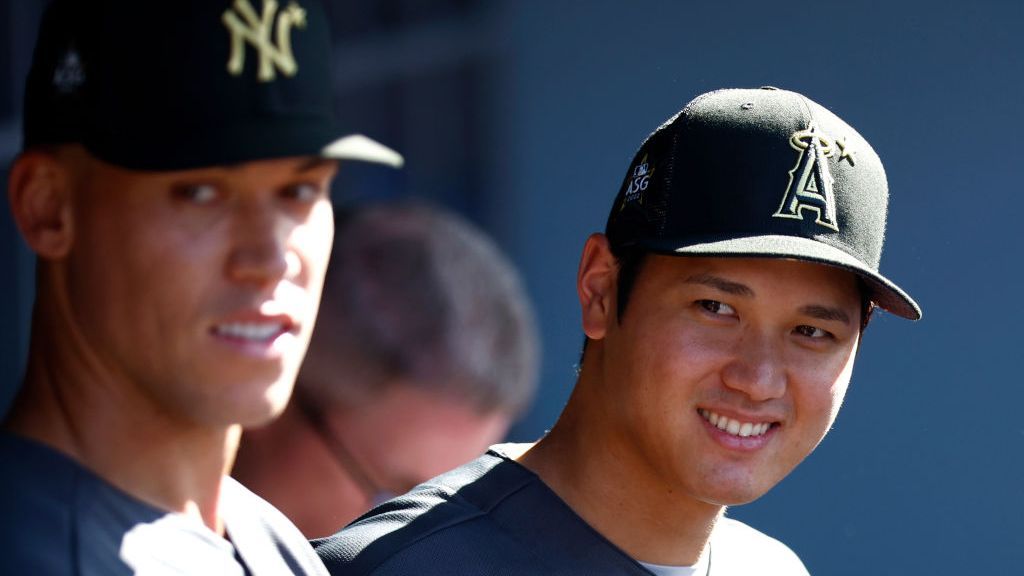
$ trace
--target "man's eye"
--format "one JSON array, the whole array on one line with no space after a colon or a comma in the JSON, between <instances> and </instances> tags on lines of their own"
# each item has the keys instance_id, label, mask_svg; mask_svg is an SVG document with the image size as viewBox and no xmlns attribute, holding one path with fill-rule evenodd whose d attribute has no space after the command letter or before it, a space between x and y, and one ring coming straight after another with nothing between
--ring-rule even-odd
<instances>
[{"instance_id":1,"label":"man's eye","mask_svg":"<svg viewBox=\"0 0 1024 576\"><path fill-rule=\"evenodd\" d=\"M175 189L175 196L180 199L195 204L209 204L218 198L218 190L214 185L208 184L194 184L181 186Z\"/></svg>"},{"instance_id":2,"label":"man's eye","mask_svg":"<svg viewBox=\"0 0 1024 576\"><path fill-rule=\"evenodd\" d=\"M713 300L706 299L704 300L699 300L698 303L704 309L713 314L720 315L735 315L735 310L727 304Z\"/></svg>"},{"instance_id":3,"label":"man's eye","mask_svg":"<svg viewBox=\"0 0 1024 576\"><path fill-rule=\"evenodd\" d=\"M832 338L833 336L830 332L813 326L805 325L800 325L795 328L795 332L803 336L814 339L823 339Z\"/></svg>"},{"instance_id":4,"label":"man's eye","mask_svg":"<svg viewBox=\"0 0 1024 576\"><path fill-rule=\"evenodd\" d=\"M306 183L291 185L284 189L283 194L286 198L303 202L311 202L316 200L325 195L327 191L322 187L314 184Z\"/></svg>"}]
</instances>

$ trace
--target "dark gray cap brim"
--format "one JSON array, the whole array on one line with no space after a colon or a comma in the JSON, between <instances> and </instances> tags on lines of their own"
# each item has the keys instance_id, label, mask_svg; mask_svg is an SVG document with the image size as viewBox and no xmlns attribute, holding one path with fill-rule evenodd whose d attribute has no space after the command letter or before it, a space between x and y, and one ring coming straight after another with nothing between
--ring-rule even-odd
<instances>
[{"instance_id":1,"label":"dark gray cap brim","mask_svg":"<svg viewBox=\"0 0 1024 576\"><path fill-rule=\"evenodd\" d=\"M655 252L671 254L716 257L745 257L786 258L824 264L851 271L861 277L871 292L870 298L879 307L895 315L912 320L918 320L923 316L919 305L905 292L894 283L868 267L857 258L841 250L815 240L801 237L777 235L762 235L735 238L726 240L679 244L664 239L651 242L640 242L644 247Z\"/></svg>"}]
</instances>

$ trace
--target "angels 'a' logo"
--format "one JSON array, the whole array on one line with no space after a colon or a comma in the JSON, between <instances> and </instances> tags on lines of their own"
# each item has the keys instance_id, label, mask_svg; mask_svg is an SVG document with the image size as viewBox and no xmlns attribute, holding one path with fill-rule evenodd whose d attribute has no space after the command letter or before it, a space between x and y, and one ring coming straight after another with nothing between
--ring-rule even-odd
<instances>
[{"instance_id":1,"label":"angels 'a' logo","mask_svg":"<svg viewBox=\"0 0 1024 576\"><path fill-rule=\"evenodd\" d=\"M789 172L789 183L784 197L773 217L799 219L803 219L805 210L816 213L815 223L838 232L833 184L833 178L829 170L827 158L833 155L834 147L832 139L827 135L819 131L812 121L806 129L795 132L791 137L789 143L792 148L800 152L796 164Z\"/></svg>"}]
</instances>

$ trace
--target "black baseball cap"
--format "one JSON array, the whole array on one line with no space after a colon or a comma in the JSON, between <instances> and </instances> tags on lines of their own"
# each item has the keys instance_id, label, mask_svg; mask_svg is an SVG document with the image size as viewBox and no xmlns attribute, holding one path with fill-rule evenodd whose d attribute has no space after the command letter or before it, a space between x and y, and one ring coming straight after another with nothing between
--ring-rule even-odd
<instances>
[{"instance_id":1,"label":"black baseball cap","mask_svg":"<svg viewBox=\"0 0 1024 576\"><path fill-rule=\"evenodd\" d=\"M140 170L176 170L291 156L315 156L376 162L398 167L404 162L400 154L362 135L344 135L334 115L330 61L331 47L327 19L318 0L54 0L44 15L25 92L24 148L63 143L82 143L94 156L123 167Z\"/></svg>"},{"instance_id":2,"label":"black baseball cap","mask_svg":"<svg viewBox=\"0 0 1024 576\"><path fill-rule=\"evenodd\" d=\"M833 113L799 93L772 88L719 90L698 96L646 138L636 154L612 208L605 232L614 251L631 249L664 254L727 257L762 257L795 259L831 265L854 272L864 280L874 304L900 317L917 320L922 310L911 297L879 272L887 215L888 187L884 169L877 154L860 134Z\"/></svg>"}]
</instances>

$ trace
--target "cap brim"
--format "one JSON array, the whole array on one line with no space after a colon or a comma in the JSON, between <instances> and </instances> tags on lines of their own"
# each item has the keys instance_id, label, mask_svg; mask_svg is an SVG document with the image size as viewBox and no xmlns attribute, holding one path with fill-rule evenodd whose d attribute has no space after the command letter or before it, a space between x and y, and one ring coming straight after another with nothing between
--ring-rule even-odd
<instances>
[{"instance_id":1,"label":"cap brim","mask_svg":"<svg viewBox=\"0 0 1024 576\"><path fill-rule=\"evenodd\" d=\"M662 241L642 243L646 248L663 253L698 256L788 258L830 265L851 271L863 278L871 293L871 300L881 308L900 317L918 321L922 316L922 311L916 302L893 282L869 268L858 259L839 249L808 238L777 235L761 235L706 242L690 243L680 246L678 242Z\"/></svg>"},{"instance_id":2,"label":"cap brim","mask_svg":"<svg viewBox=\"0 0 1024 576\"><path fill-rule=\"evenodd\" d=\"M321 150L321 157L346 160L355 160L383 164L396 168L401 168L404 164L404 157L394 150L383 145L361 134L353 134L333 141Z\"/></svg>"}]
</instances>

